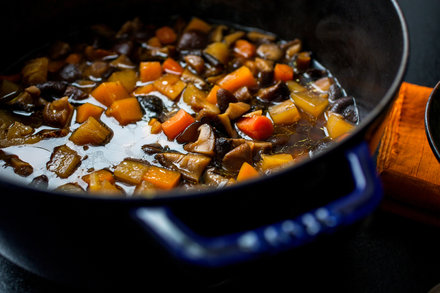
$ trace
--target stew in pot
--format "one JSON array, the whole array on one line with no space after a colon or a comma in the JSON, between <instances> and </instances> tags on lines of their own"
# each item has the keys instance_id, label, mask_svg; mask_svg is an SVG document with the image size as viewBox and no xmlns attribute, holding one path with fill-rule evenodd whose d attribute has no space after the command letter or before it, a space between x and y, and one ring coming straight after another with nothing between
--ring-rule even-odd
<instances>
[{"instance_id":1,"label":"stew in pot","mask_svg":"<svg viewBox=\"0 0 440 293\"><path fill-rule=\"evenodd\" d=\"M0 158L3 162L2 173L22 178L27 183L50 189L97 194L156 196L160 191L178 188L219 188L255 177L266 175L314 155L345 136L360 121L355 99L347 95L332 75L315 60L311 52L304 50L301 39L282 40L274 34L256 29L220 23L211 23L193 16L188 22L179 17L170 25L145 24L139 19L128 21L117 30L100 24L70 40L57 41L23 63L17 74L0 76Z\"/></svg>"}]
</instances>

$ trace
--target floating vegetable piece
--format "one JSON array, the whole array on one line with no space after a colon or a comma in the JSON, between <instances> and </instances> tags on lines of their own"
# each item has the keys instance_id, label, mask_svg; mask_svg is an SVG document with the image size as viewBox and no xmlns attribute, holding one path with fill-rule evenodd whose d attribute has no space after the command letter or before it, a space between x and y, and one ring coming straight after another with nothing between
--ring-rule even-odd
<instances>
[{"instance_id":1,"label":"floating vegetable piece","mask_svg":"<svg viewBox=\"0 0 440 293\"><path fill-rule=\"evenodd\" d=\"M271 120L265 116L254 116L252 117L245 117L239 120L236 124L239 129L251 138L259 140L263 140L268 138L273 134L274 128Z\"/></svg>"},{"instance_id":2,"label":"floating vegetable piece","mask_svg":"<svg viewBox=\"0 0 440 293\"><path fill-rule=\"evenodd\" d=\"M215 66L219 63L223 64L227 64L227 63L229 59L229 49L227 45L225 43L221 42L216 42L209 44L203 52L204 52L205 56L209 54L208 58L206 58L211 61ZM215 58L215 60L211 60L213 59L209 57L211 57Z\"/></svg>"},{"instance_id":3,"label":"floating vegetable piece","mask_svg":"<svg viewBox=\"0 0 440 293\"><path fill-rule=\"evenodd\" d=\"M173 74L165 74L154 82L154 87L160 92L172 100L175 100L181 93L186 86L186 83L180 80L179 77Z\"/></svg>"},{"instance_id":4,"label":"floating vegetable piece","mask_svg":"<svg viewBox=\"0 0 440 293\"><path fill-rule=\"evenodd\" d=\"M116 100L124 99L129 97L128 92L120 81L116 81L112 82L105 82L100 84L97 88L92 91L91 95L97 100L101 103L108 107Z\"/></svg>"},{"instance_id":5,"label":"floating vegetable piece","mask_svg":"<svg viewBox=\"0 0 440 293\"><path fill-rule=\"evenodd\" d=\"M171 74L180 75L182 74L184 70L180 64L170 57L166 59L162 65L163 70L167 73Z\"/></svg>"},{"instance_id":6,"label":"floating vegetable piece","mask_svg":"<svg viewBox=\"0 0 440 293\"><path fill-rule=\"evenodd\" d=\"M106 115L114 117L121 125L125 125L136 122L142 119L143 115L141 108L137 99L135 98L128 98L119 100L113 102L107 110Z\"/></svg>"},{"instance_id":7,"label":"floating vegetable piece","mask_svg":"<svg viewBox=\"0 0 440 293\"><path fill-rule=\"evenodd\" d=\"M292 93L291 96L296 106L316 118L323 113L328 105L328 99L318 94L311 92L302 92Z\"/></svg>"},{"instance_id":8,"label":"floating vegetable piece","mask_svg":"<svg viewBox=\"0 0 440 293\"><path fill-rule=\"evenodd\" d=\"M71 120L73 114L74 108L69 102L68 97L64 97L60 99L47 104L46 105L43 111L43 118L46 124L55 127L62 128L67 127Z\"/></svg>"},{"instance_id":9,"label":"floating vegetable piece","mask_svg":"<svg viewBox=\"0 0 440 293\"><path fill-rule=\"evenodd\" d=\"M137 75L135 71L130 69L126 69L126 70L117 71L113 73L112 74L107 80L111 82L116 81L120 81L127 91L128 92L132 92L136 86L136 83L138 79Z\"/></svg>"},{"instance_id":10,"label":"floating vegetable piece","mask_svg":"<svg viewBox=\"0 0 440 293\"><path fill-rule=\"evenodd\" d=\"M198 154L185 154L187 155L176 153L159 153L154 157L164 166L170 168L181 173L184 178L191 181L195 182L199 182L201 176L205 169L211 161L211 158L204 155Z\"/></svg>"},{"instance_id":11,"label":"floating vegetable piece","mask_svg":"<svg viewBox=\"0 0 440 293\"><path fill-rule=\"evenodd\" d=\"M253 178L258 177L259 175L258 171L248 163L246 162L244 162L241 167L238 174L236 179L238 183L239 182L244 181Z\"/></svg>"},{"instance_id":12,"label":"floating vegetable piece","mask_svg":"<svg viewBox=\"0 0 440 293\"><path fill-rule=\"evenodd\" d=\"M241 39L240 39L235 42L233 52L244 58L250 58L254 56L256 52L256 48L255 45L245 40Z\"/></svg>"},{"instance_id":13,"label":"floating vegetable piece","mask_svg":"<svg viewBox=\"0 0 440 293\"><path fill-rule=\"evenodd\" d=\"M203 32L207 34L211 29L212 28L211 25L197 17L193 17L185 28L185 31L190 31L194 30Z\"/></svg>"},{"instance_id":14,"label":"floating vegetable piece","mask_svg":"<svg viewBox=\"0 0 440 293\"><path fill-rule=\"evenodd\" d=\"M46 166L48 170L55 173L58 177L62 178L66 178L73 174L80 164L81 162L81 156L78 155L77 152L65 145L60 145L62 146L55 147L50 159Z\"/></svg>"},{"instance_id":15,"label":"floating vegetable piece","mask_svg":"<svg viewBox=\"0 0 440 293\"><path fill-rule=\"evenodd\" d=\"M247 66L243 66L230 73L223 78L218 82L218 85L223 88L232 92L233 92L241 87L246 86L253 86L257 85L257 83L252 73Z\"/></svg>"},{"instance_id":16,"label":"floating vegetable piece","mask_svg":"<svg viewBox=\"0 0 440 293\"><path fill-rule=\"evenodd\" d=\"M162 67L159 61L152 61L150 62L141 62L139 67L140 77L141 81L144 82L153 81L161 77L162 73Z\"/></svg>"},{"instance_id":17,"label":"floating vegetable piece","mask_svg":"<svg viewBox=\"0 0 440 293\"><path fill-rule=\"evenodd\" d=\"M268 111L272 119L275 124L280 125L292 124L298 121L301 117L301 116L297 108L293 102L293 101L289 99L277 105L271 107L270 106Z\"/></svg>"},{"instance_id":18,"label":"floating vegetable piece","mask_svg":"<svg viewBox=\"0 0 440 293\"><path fill-rule=\"evenodd\" d=\"M73 132L69 139L70 140L77 145L88 145L88 144L96 146L103 145L109 142L113 135L113 131L107 126L104 123L97 120L93 117L91 115L88 119Z\"/></svg>"},{"instance_id":19,"label":"floating vegetable piece","mask_svg":"<svg viewBox=\"0 0 440 293\"><path fill-rule=\"evenodd\" d=\"M134 160L126 159L117 165L114 172L114 176L119 180L128 184L137 185L141 183L143 179L144 174L147 172L150 167L150 165L144 162Z\"/></svg>"},{"instance_id":20,"label":"floating vegetable piece","mask_svg":"<svg viewBox=\"0 0 440 293\"><path fill-rule=\"evenodd\" d=\"M294 75L294 73L293 68L288 65L279 63L278 62L275 66L274 71L274 80L279 81L288 81L293 79Z\"/></svg>"},{"instance_id":21,"label":"floating vegetable piece","mask_svg":"<svg viewBox=\"0 0 440 293\"><path fill-rule=\"evenodd\" d=\"M198 128L199 134L197 141L190 143L186 144L184 147L185 150L189 152L194 152L210 156L212 156L216 153L214 152L215 146L215 135L213 129L207 124L203 124Z\"/></svg>"},{"instance_id":22,"label":"floating vegetable piece","mask_svg":"<svg viewBox=\"0 0 440 293\"><path fill-rule=\"evenodd\" d=\"M35 84L42 83L47 81L48 67L49 59L45 57L40 57L42 58L37 58L30 61L24 66L21 72L23 81L26 84Z\"/></svg>"},{"instance_id":23,"label":"floating vegetable piece","mask_svg":"<svg viewBox=\"0 0 440 293\"><path fill-rule=\"evenodd\" d=\"M278 154L270 155L262 154L261 157L260 166L263 171L266 171L275 169L292 164L294 161L292 155L288 154Z\"/></svg>"},{"instance_id":24,"label":"floating vegetable piece","mask_svg":"<svg viewBox=\"0 0 440 293\"><path fill-rule=\"evenodd\" d=\"M173 188L177 186L179 182L182 174L176 171L170 170L160 167L154 166L150 166L143 176L143 180L148 181L156 187L161 189L168 190Z\"/></svg>"},{"instance_id":25,"label":"floating vegetable piece","mask_svg":"<svg viewBox=\"0 0 440 293\"><path fill-rule=\"evenodd\" d=\"M171 44L175 42L177 38L177 36L175 32L171 27L167 26L163 26L155 31L155 34L156 36L162 44L166 45Z\"/></svg>"},{"instance_id":26,"label":"floating vegetable piece","mask_svg":"<svg viewBox=\"0 0 440 293\"><path fill-rule=\"evenodd\" d=\"M191 124L195 122L195 119L183 109L180 109L176 114L163 123L162 124L162 128L167 137L171 140L173 139L179 134L187 127Z\"/></svg>"},{"instance_id":27,"label":"floating vegetable piece","mask_svg":"<svg viewBox=\"0 0 440 293\"><path fill-rule=\"evenodd\" d=\"M335 113L329 113L328 121L327 122L326 127L330 138L335 139L351 131L352 131L355 126L345 120L344 120L343 116L340 115Z\"/></svg>"},{"instance_id":28,"label":"floating vegetable piece","mask_svg":"<svg viewBox=\"0 0 440 293\"><path fill-rule=\"evenodd\" d=\"M98 120L103 112L105 112L103 108L93 104L89 103L87 103L80 105L77 109L76 122L81 123L85 121L91 116Z\"/></svg>"}]
</instances>

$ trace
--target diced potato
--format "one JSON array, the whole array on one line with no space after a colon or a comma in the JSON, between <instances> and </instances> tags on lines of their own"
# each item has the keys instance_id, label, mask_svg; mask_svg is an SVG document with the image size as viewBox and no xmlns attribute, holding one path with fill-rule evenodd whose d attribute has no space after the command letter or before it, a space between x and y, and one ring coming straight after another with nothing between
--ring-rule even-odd
<instances>
[{"instance_id":1,"label":"diced potato","mask_svg":"<svg viewBox=\"0 0 440 293\"><path fill-rule=\"evenodd\" d=\"M47 165L48 170L55 173L58 177L62 178L66 178L70 176L77 168L81 162L81 156L77 154L77 152L71 149L67 145L62 145L55 148Z\"/></svg>"},{"instance_id":2,"label":"diced potato","mask_svg":"<svg viewBox=\"0 0 440 293\"><path fill-rule=\"evenodd\" d=\"M330 138L335 139L346 133L350 132L354 127L354 125L346 121L341 115L334 113L329 113L329 115L326 127Z\"/></svg>"},{"instance_id":3,"label":"diced potato","mask_svg":"<svg viewBox=\"0 0 440 293\"><path fill-rule=\"evenodd\" d=\"M126 69L128 70L117 71L113 73L112 74L109 78L108 81L112 82L113 81L120 81L127 91L128 92L132 92L136 86L136 83L138 79L136 72L133 70Z\"/></svg>"},{"instance_id":4,"label":"diced potato","mask_svg":"<svg viewBox=\"0 0 440 293\"><path fill-rule=\"evenodd\" d=\"M293 163L293 159L292 155L288 154L282 154L268 155L262 154L261 156L262 158L260 162L260 166L261 170L266 171L276 169Z\"/></svg>"},{"instance_id":5,"label":"diced potato","mask_svg":"<svg viewBox=\"0 0 440 293\"><path fill-rule=\"evenodd\" d=\"M102 145L106 143L112 138L113 132L110 128L103 123L90 116L86 121L73 132L69 139L70 140L77 145L85 145L89 144L97 146Z\"/></svg>"},{"instance_id":6,"label":"diced potato","mask_svg":"<svg viewBox=\"0 0 440 293\"><path fill-rule=\"evenodd\" d=\"M175 100L180 94L186 86L185 82L181 81L177 75L169 74L165 74L154 82L154 87L160 92L172 100Z\"/></svg>"},{"instance_id":7,"label":"diced potato","mask_svg":"<svg viewBox=\"0 0 440 293\"><path fill-rule=\"evenodd\" d=\"M297 108L293 102L293 101L289 99L277 105L273 106L270 107L268 111L274 123L277 124L281 125L286 124L292 124L298 121L301 117L301 116Z\"/></svg>"},{"instance_id":8,"label":"diced potato","mask_svg":"<svg viewBox=\"0 0 440 293\"><path fill-rule=\"evenodd\" d=\"M296 93L292 93L291 96L296 106L300 108L304 111L316 118L322 114L328 105L328 99L321 96L321 95L311 92L298 92Z\"/></svg>"},{"instance_id":9,"label":"diced potato","mask_svg":"<svg viewBox=\"0 0 440 293\"><path fill-rule=\"evenodd\" d=\"M292 93L302 92L307 91L307 89L298 83L292 80L290 80L286 82L286 83L289 89Z\"/></svg>"},{"instance_id":10,"label":"diced potato","mask_svg":"<svg viewBox=\"0 0 440 293\"><path fill-rule=\"evenodd\" d=\"M133 160L127 159L118 164L114 172L114 176L119 180L131 184L136 185L140 184L144 175L150 167L145 163Z\"/></svg>"}]
</instances>

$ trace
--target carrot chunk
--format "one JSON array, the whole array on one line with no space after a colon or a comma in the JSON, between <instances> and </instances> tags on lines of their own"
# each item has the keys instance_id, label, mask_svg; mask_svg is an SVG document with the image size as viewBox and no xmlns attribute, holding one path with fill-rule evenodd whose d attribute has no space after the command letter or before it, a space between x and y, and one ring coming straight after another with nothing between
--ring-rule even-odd
<instances>
[{"instance_id":1,"label":"carrot chunk","mask_svg":"<svg viewBox=\"0 0 440 293\"><path fill-rule=\"evenodd\" d=\"M77 64L81 61L81 57L82 58L80 54L76 53L72 53L70 54L66 57L65 62L71 64Z\"/></svg>"},{"instance_id":2,"label":"carrot chunk","mask_svg":"<svg viewBox=\"0 0 440 293\"><path fill-rule=\"evenodd\" d=\"M233 92L241 87L246 86L254 86L257 84L256 80L253 75L249 68L245 66L243 66L230 73L221 79L218 83L219 86L231 92Z\"/></svg>"},{"instance_id":3,"label":"carrot chunk","mask_svg":"<svg viewBox=\"0 0 440 293\"><path fill-rule=\"evenodd\" d=\"M180 109L176 114L163 123L162 124L162 130L171 141L173 139L195 121L195 119L183 109Z\"/></svg>"},{"instance_id":4,"label":"carrot chunk","mask_svg":"<svg viewBox=\"0 0 440 293\"><path fill-rule=\"evenodd\" d=\"M121 125L125 125L136 122L142 119L143 114L139 104L136 98L125 98L127 99L118 100L112 103L110 107L107 109L106 114L109 116L113 116Z\"/></svg>"},{"instance_id":5,"label":"carrot chunk","mask_svg":"<svg viewBox=\"0 0 440 293\"><path fill-rule=\"evenodd\" d=\"M181 177L181 173L163 168L162 167L150 166L146 172L143 177L144 180L151 183L158 188L168 190L174 188L178 184Z\"/></svg>"},{"instance_id":6,"label":"carrot chunk","mask_svg":"<svg viewBox=\"0 0 440 293\"><path fill-rule=\"evenodd\" d=\"M164 62L162 66L164 71L171 74L180 75L182 74L184 70L180 64L176 61L173 59L169 57Z\"/></svg>"},{"instance_id":7,"label":"carrot chunk","mask_svg":"<svg viewBox=\"0 0 440 293\"><path fill-rule=\"evenodd\" d=\"M150 62L141 62L140 65L139 69L140 73L140 78L142 82L154 81L155 80L159 78L162 74L162 67L159 61L152 61Z\"/></svg>"},{"instance_id":8,"label":"carrot chunk","mask_svg":"<svg viewBox=\"0 0 440 293\"><path fill-rule=\"evenodd\" d=\"M288 65L284 64L277 63L275 66L274 71L274 80L279 81L288 81L293 79L294 73L293 68Z\"/></svg>"},{"instance_id":9,"label":"carrot chunk","mask_svg":"<svg viewBox=\"0 0 440 293\"><path fill-rule=\"evenodd\" d=\"M253 116L251 117L245 117L239 120L236 124L239 129L247 135L254 139L261 140L266 139L272 135L274 128L271 120L265 116Z\"/></svg>"},{"instance_id":10,"label":"carrot chunk","mask_svg":"<svg viewBox=\"0 0 440 293\"><path fill-rule=\"evenodd\" d=\"M116 81L112 82L105 82L101 84L96 88L92 91L91 95L97 100L101 103L108 107L116 100L128 98L129 96L126 89L120 81Z\"/></svg>"},{"instance_id":11,"label":"carrot chunk","mask_svg":"<svg viewBox=\"0 0 440 293\"><path fill-rule=\"evenodd\" d=\"M241 167L238 174L236 179L238 182L250 179L251 178L257 177L259 174L257 170L247 162L244 162Z\"/></svg>"},{"instance_id":12,"label":"carrot chunk","mask_svg":"<svg viewBox=\"0 0 440 293\"><path fill-rule=\"evenodd\" d=\"M233 49L236 54L245 58L250 58L254 56L256 52L256 46L251 43L245 40L241 39L235 42L234 49Z\"/></svg>"},{"instance_id":13,"label":"carrot chunk","mask_svg":"<svg viewBox=\"0 0 440 293\"><path fill-rule=\"evenodd\" d=\"M212 89L210 91L206 98L207 101L212 104L217 104L217 91L221 88L217 85L214 85Z\"/></svg>"},{"instance_id":14,"label":"carrot chunk","mask_svg":"<svg viewBox=\"0 0 440 293\"><path fill-rule=\"evenodd\" d=\"M168 26L164 26L156 30L155 34L156 36L162 44L167 45L167 44L171 44L176 41L177 37L176 33L175 32L172 28Z\"/></svg>"},{"instance_id":15,"label":"carrot chunk","mask_svg":"<svg viewBox=\"0 0 440 293\"><path fill-rule=\"evenodd\" d=\"M76 122L81 123L82 123L87 120L90 116L94 117L95 119L99 119L104 110L103 108L93 104L89 103L84 103L86 104L83 104L77 108Z\"/></svg>"}]
</instances>

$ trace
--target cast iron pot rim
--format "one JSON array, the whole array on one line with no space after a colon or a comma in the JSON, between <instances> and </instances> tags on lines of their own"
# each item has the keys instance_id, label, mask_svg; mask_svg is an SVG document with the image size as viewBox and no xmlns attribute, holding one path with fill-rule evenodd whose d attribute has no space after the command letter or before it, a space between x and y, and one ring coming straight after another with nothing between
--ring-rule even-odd
<instances>
[{"instance_id":1,"label":"cast iron pot rim","mask_svg":"<svg viewBox=\"0 0 440 293\"><path fill-rule=\"evenodd\" d=\"M409 41L408 30L405 18L396 0L390 0L400 22L403 41L402 55L397 73L390 87L378 104L374 108L346 139L340 142L333 144L324 151L317 154L311 158L306 159L271 174L248 180L241 182L235 183L230 186L219 188L210 188L199 190L183 190L179 188L171 191L162 192L151 198L136 196L131 197L100 195L90 195L86 192L82 193L60 192L60 191L37 188L30 185L21 185L20 183L10 182L0 177L0 182L11 189L17 189L21 192L26 191L30 193L36 193L40 196L53 196L73 199L93 201L107 201L119 204L150 205L154 205L163 204L169 201L183 200L189 197L212 196L230 191L245 190L251 185L257 182L263 183L268 182L273 178L292 172L292 174L300 169L306 164L310 164L327 156L334 154L339 150L348 148L355 143L359 143L363 137L363 132L369 128L380 115L384 113L395 98L395 96L403 80L404 75L406 71L409 54Z\"/></svg>"},{"instance_id":2,"label":"cast iron pot rim","mask_svg":"<svg viewBox=\"0 0 440 293\"><path fill-rule=\"evenodd\" d=\"M425 110L425 130L428 141L432 151L438 161L440 162L440 137L436 136L433 130L433 123L434 123L431 111L434 100L440 98L440 80L434 88L431 93L428 99Z\"/></svg>"}]
</instances>

